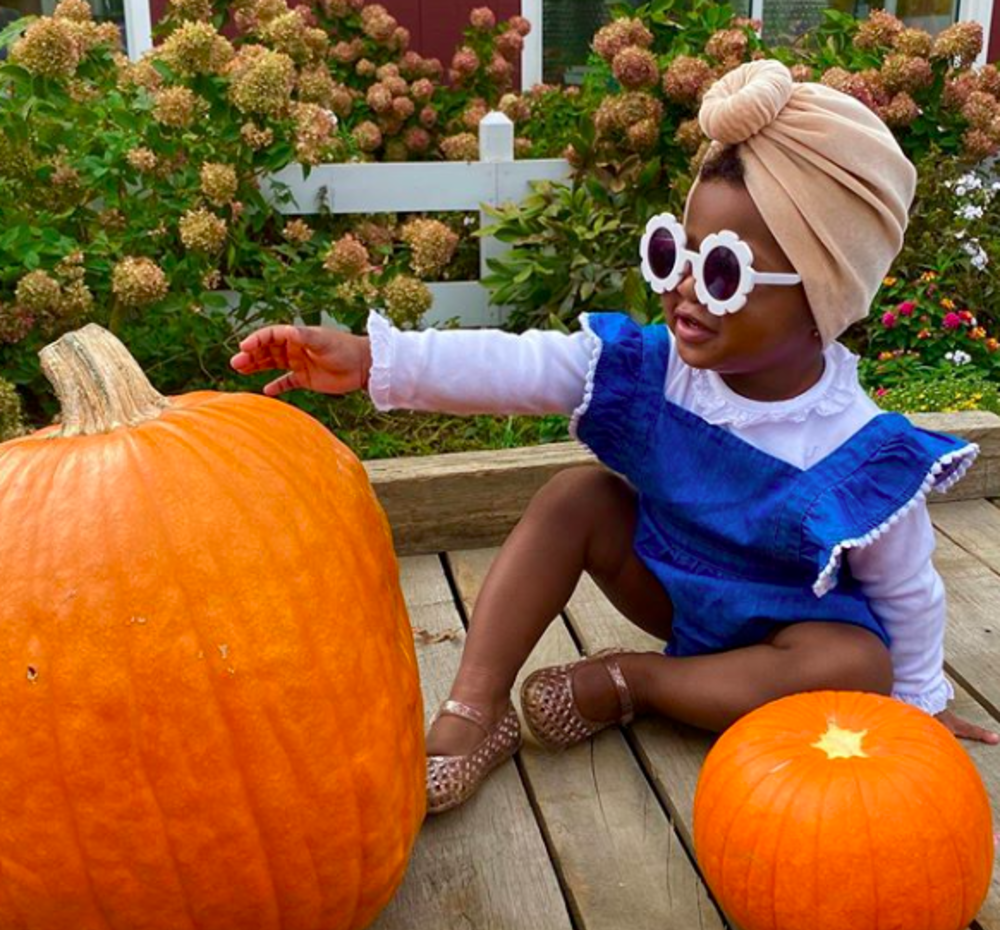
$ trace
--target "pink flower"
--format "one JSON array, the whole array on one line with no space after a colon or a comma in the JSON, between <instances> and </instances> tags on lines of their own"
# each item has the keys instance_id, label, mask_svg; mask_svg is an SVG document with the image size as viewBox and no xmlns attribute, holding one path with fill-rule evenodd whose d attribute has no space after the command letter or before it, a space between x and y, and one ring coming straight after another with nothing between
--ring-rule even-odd
<instances>
[{"instance_id":1,"label":"pink flower","mask_svg":"<svg viewBox=\"0 0 1000 930\"><path fill-rule=\"evenodd\" d=\"M875 392L876 397L881 397L888 393L887 389L883 387L879 387Z\"/></svg>"},{"instance_id":2,"label":"pink flower","mask_svg":"<svg viewBox=\"0 0 1000 930\"><path fill-rule=\"evenodd\" d=\"M890 329L894 327L897 322L897 318L895 314L891 312L886 312L882 318L882 323L885 328Z\"/></svg>"},{"instance_id":3,"label":"pink flower","mask_svg":"<svg viewBox=\"0 0 1000 930\"><path fill-rule=\"evenodd\" d=\"M958 329L962 327L963 323L961 316L957 313L953 312L948 312L943 319L943 326L945 329L952 330Z\"/></svg>"},{"instance_id":4,"label":"pink flower","mask_svg":"<svg viewBox=\"0 0 1000 930\"><path fill-rule=\"evenodd\" d=\"M897 307L897 312L900 316L907 317L911 316L915 310L917 305L914 301L903 301Z\"/></svg>"}]
</instances>

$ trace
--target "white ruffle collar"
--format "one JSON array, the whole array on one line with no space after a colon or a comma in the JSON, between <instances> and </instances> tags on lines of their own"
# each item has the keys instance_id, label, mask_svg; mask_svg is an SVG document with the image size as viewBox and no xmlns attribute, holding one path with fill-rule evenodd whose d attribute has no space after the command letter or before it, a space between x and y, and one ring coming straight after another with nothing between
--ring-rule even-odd
<instances>
[{"instance_id":1,"label":"white ruffle collar","mask_svg":"<svg viewBox=\"0 0 1000 930\"><path fill-rule=\"evenodd\" d=\"M716 371L689 368L693 391L692 395L693 411L713 425L741 428L769 422L801 422L813 415L830 416L838 414L857 401L861 390L857 375L858 357L839 343L833 343L824 350L825 368L820 380L805 392L789 400L771 402L751 400L738 394L728 387ZM685 364L675 355L673 364Z\"/></svg>"}]
</instances>

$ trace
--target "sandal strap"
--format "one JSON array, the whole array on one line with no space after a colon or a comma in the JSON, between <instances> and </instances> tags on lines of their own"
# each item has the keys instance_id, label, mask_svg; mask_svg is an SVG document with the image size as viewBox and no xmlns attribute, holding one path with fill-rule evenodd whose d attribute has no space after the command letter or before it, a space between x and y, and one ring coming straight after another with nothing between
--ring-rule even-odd
<instances>
[{"instance_id":1,"label":"sandal strap","mask_svg":"<svg viewBox=\"0 0 1000 930\"><path fill-rule=\"evenodd\" d=\"M490 722L482 711L470 705L447 698L440 706L435 719L444 715L450 715L463 718L475 724L485 731L490 731Z\"/></svg>"},{"instance_id":2,"label":"sandal strap","mask_svg":"<svg viewBox=\"0 0 1000 930\"><path fill-rule=\"evenodd\" d=\"M620 725L626 725L634 719L634 706L629 687L618 661L618 655L613 655L601 659L616 688L621 708L621 714Z\"/></svg>"}]
</instances>

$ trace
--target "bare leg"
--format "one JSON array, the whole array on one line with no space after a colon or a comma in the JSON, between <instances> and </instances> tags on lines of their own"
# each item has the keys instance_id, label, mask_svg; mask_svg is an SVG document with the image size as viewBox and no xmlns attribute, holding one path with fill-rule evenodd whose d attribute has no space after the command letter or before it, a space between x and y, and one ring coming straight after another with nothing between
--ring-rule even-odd
<instances>
[{"instance_id":1,"label":"bare leg","mask_svg":"<svg viewBox=\"0 0 1000 930\"><path fill-rule=\"evenodd\" d=\"M772 700L795 693L824 689L865 691L890 694L893 676L889 652L882 642L871 632L849 624L812 621L784 626L769 642L721 653L685 658L674 658L653 652L621 657L620 666L630 686L638 713L654 713L710 730L721 731L748 712ZM594 664L574 675L574 694L581 713L593 720L608 720L617 714L618 703L611 680L599 665ZM591 672L585 680L581 673Z\"/></svg>"},{"instance_id":2,"label":"bare leg","mask_svg":"<svg viewBox=\"0 0 1000 930\"><path fill-rule=\"evenodd\" d=\"M493 721L503 714L517 673L551 621L562 611L583 572L588 571L617 607L636 624L662 639L668 638L673 608L663 587L633 552L633 541L636 519L635 494L626 483L601 467L589 466L562 471L536 495L491 567L471 617L469 634L450 697L482 708ZM427 743L428 755L453 755L468 752L482 739L482 730L459 717L445 716L432 726Z\"/></svg>"}]
</instances>

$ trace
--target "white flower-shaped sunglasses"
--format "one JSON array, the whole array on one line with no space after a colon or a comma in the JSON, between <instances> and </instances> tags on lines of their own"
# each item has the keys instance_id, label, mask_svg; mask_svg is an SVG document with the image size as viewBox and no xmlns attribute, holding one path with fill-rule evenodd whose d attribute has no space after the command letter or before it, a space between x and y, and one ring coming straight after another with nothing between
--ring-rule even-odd
<instances>
[{"instance_id":1,"label":"white flower-shaped sunglasses","mask_svg":"<svg viewBox=\"0 0 1000 930\"><path fill-rule=\"evenodd\" d=\"M801 277L794 273L767 273L755 271L752 266L754 257L751 248L733 232L725 230L704 237L698 252L687 250L687 237L683 227L672 214L660 214L648 220L640 245L642 275L656 294L672 291L678 286L690 264L699 301L715 316L736 312L743 308L751 291L759 284L788 286L801 284Z\"/></svg>"}]
</instances>

